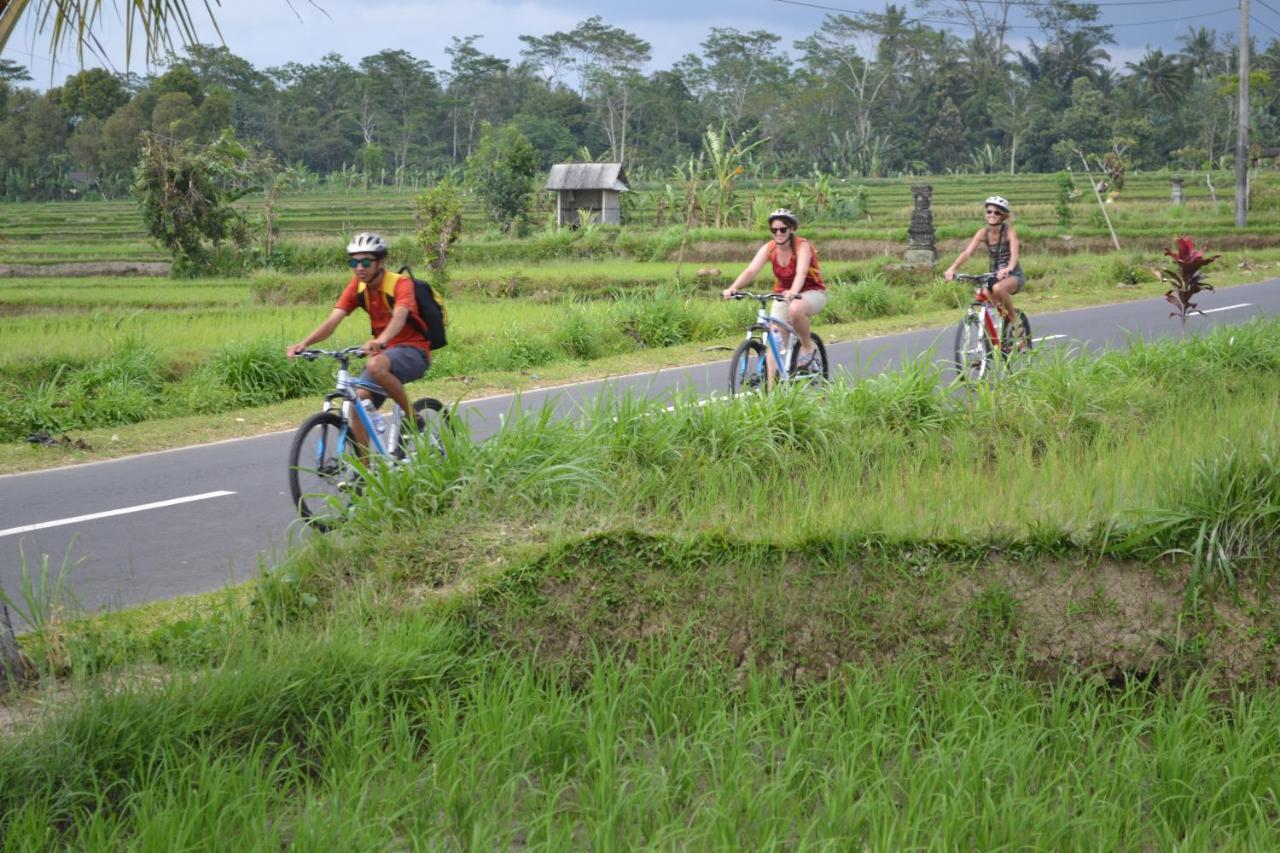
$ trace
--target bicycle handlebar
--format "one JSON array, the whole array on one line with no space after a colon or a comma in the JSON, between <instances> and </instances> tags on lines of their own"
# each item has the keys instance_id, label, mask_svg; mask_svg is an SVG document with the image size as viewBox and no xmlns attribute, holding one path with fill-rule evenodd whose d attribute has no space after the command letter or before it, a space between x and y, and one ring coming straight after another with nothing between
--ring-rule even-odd
<instances>
[{"instance_id":1,"label":"bicycle handlebar","mask_svg":"<svg viewBox=\"0 0 1280 853\"><path fill-rule=\"evenodd\" d=\"M754 299L762 303L770 301L785 301L785 295L777 293L759 294L743 291L736 291L731 298L735 300L749 298Z\"/></svg>"},{"instance_id":2,"label":"bicycle handlebar","mask_svg":"<svg viewBox=\"0 0 1280 853\"><path fill-rule=\"evenodd\" d=\"M986 287L992 286L996 280L996 276L991 273L987 273L979 275L972 275L960 273L953 274L953 280L968 281L976 283Z\"/></svg>"},{"instance_id":3,"label":"bicycle handlebar","mask_svg":"<svg viewBox=\"0 0 1280 853\"><path fill-rule=\"evenodd\" d=\"M355 357L363 357L367 355L363 346L356 346L338 350L307 349L297 353L297 357L312 360L321 357L330 357L339 359Z\"/></svg>"}]
</instances>

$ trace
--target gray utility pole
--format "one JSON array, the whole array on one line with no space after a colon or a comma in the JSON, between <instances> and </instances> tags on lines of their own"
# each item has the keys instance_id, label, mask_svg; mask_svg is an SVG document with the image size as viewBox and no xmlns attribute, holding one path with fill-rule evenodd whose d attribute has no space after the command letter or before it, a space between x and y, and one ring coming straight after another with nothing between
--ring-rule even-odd
<instances>
[{"instance_id":1,"label":"gray utility pole","mask_svg":"<svg viewBox=\"0 0 1280 853\"><path fill-rule=\"evenodd\" d=\"M1247 224L1248 202L1248 176L1249 82L1249 38L1248 34L1249 12L1249 0L1240 0L1239 68L1237 148L1236 149L1236 181L1235 224L1239 229Z\"/></svg>"}]
</instances>

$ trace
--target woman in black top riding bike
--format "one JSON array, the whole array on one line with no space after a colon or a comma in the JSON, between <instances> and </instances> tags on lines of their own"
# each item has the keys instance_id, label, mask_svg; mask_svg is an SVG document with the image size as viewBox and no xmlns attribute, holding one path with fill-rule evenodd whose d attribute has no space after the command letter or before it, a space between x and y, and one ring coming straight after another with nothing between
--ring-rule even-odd
<instances>
[{"instance_id":1,"label":"woman in black top riding bike","mask_svg":"<svg viewBox=\"0 0 1280 853\"><path fill-rule=\"evenodd\" d=\"M951 281L959 267L978 251L980 246L985 246L989 257L989 272L995 275L997 280L991 287L992 300L1006 321L1014 316L1014 309L1011 297L1020 290L1025 283L1025 277L1020 265L1020 245L1016 232L1008 221L1011 214L1009 202L999 195L989 197L984 203L986 224L978 230L967 247L944 273L945 280Z\"/></svg>"}]
</instances>

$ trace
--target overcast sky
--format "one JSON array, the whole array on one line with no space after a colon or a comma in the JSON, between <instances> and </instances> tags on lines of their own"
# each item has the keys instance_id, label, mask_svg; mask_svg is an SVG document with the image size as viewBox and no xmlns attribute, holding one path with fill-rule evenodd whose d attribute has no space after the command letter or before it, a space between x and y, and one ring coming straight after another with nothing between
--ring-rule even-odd
<instances>
[{"instance_id":1,"label":"overcast sky","mask_svg":"<svg viewBox=\"0 0 1280 853\"><path fill-rule=\"evenodd\" d=\"M521 34L539 35L568 30L593 14L642 37L653 45L653 68L667 68L686 53L695 51L711 27L734 27L742 31L764 29L778 34L785 49L817 29L827 13L839 10L884 10L884 0L815 0L813 4L778 0L594 0L338 0L225 0L215 11L226 47L260 69L292 62L312 63L331 51L344 55L351 63L384 49L404 49L440 68L449 65L444 51L452 36L483 35L477 46L486 52L511 59L518 58ZM1230 0L1103 0L1103 22L1115 26L1116 45L1109 48L1114 66L1138 59L1148 46L1177 50L1177 36L1201 25L1225 34L1237 32L1239 12ZM52 63L48 50L48 37L29 30L15 34L1 56L28 67L38 88L59 84L80 66L74 51L67 51ZM107 19L99 29L109 64L86 55L85 64L125 68L123 28L111 6L132 4L132 0L105 3ZM1258 0L1254 5L1253 36L1263 46L1280 32L1280 16ZM189 0L203 42L219 41L200 0ZM1037 35L1031 27L1012 30L1014 47ZM141 72L149 71L140 55L135 55L129 69ZM900 1L916 14L921 14L915 3Z\"/></svg>"}]
</instances>

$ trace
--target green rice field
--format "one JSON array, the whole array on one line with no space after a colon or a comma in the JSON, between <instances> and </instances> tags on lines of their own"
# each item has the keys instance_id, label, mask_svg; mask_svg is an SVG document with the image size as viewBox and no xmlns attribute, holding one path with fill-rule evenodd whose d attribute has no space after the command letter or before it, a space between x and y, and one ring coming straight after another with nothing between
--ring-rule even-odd
<instances>
[{"instance_id":1,"label":"green rice field","mask_svg":"<svg viewBox=\"0 0 1280 853\"><path fill-rule=\"evenodd\" d=\"M940 240L964 239L977 229L980 199L997 190L1014 202L1015 220L1026 239L1051 242L1064 233L1079 239L1110 238L1086 178L1076 175L1070 228L1059 225L1055 208L1058 189L1053 175L1029 174L833 181L832 199L820 205L804 182L741 182L738 189L738 218L750 223L781 203L796 207L805 219L806 232L816 240L853 239L904 244L913 203L910 185L929 182L933 187L933 219ZM1130 174L1107 211L1130 249L1167 242L1171 233L1189 231L1203 238L1265 239L1275 230L1280 213L1280 180L1273 171L1258 171L1253 178L1254 201L1249 227L1238 233L1234 226L1233 175L1227 172L1184 174L1184 206L1170 203L1170 172ZM43 265L61 263L166 261L165 255L147 240L136 205L129 201L95 202L0 203L0 264ZM283 242L306 247L340 246L352 231L372 227L388 235L409 237L414 227L410 193L378 189L368 191L316 192L282 197L275 218ZM536 240L513 241L484 223L478 203L468 199L459 259L480 261L536 259ZM660 223L656 208L664 187L638 186L626 199L628 233L657 233L677 224L668 212ZM550 193L537 192L531 216L538 230L554 214ZM654 248L650 239L628 247L626 239L606 251L627 255L639 251L648 260ZM243 208L252 221L262 219L261 200L246 200ZM740 243L745 237L741 230L728 229L725 234ZM1208 176L1216 189L1216 202L1204 180Z\"/></svg>"}]
</instances>

